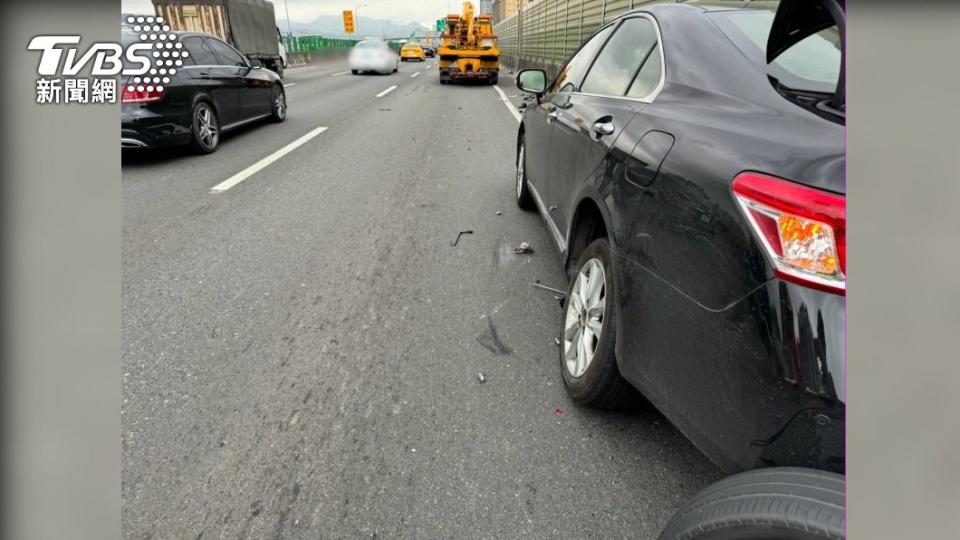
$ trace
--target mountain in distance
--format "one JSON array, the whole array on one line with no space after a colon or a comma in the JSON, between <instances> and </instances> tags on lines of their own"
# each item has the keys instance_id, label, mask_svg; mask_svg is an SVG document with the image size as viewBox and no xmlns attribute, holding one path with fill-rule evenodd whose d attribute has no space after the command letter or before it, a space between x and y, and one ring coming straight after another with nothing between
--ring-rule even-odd
<instances>
[{"instance_id":1,"label":"mountain in distance","mask_svg":"<svg viewBox=\"0 0 960 540\"><path fill-rule=\"evenodd\" d=\"M407 38L413 31L419 35L427 31L436 31L415 22L400 24L390 20L364 17L360 16L357 27L357 33L349 37L343 30L343 23L342 16L334 15L326 15L320 17L309 23L291 21L290 29L294 35L320 35L325 37L358 39L367 36L385 36L389 38ZM278 17L277 22L282 33L287 34L287 25L285 20Z\"/></svg>"}]
</instances>

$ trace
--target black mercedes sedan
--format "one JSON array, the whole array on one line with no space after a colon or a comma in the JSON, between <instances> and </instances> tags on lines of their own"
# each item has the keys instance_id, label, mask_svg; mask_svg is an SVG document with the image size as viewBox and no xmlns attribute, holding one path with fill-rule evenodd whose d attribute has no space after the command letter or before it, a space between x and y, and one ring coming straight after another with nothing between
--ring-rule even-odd
<instances>
[{"instance_id":1,"label":"black mercedes sedan","mask_svg":"<svg viewBox=\"0 0 960 540\"><path fill-rule=\"evenodd\" d=\"M278 75L253 63L229 44L210 35L198 33L174 33L175 38L164 43L163 53L178 52L177 56L163 56L164 66L152 65L150 71L141 77L127 77L123 84L121 97L122 112L121 148L142 148L173 145L190 145L199 153L212 153L217 149L223 132L263 119L281 122L286 118L287 106L284 88ZM125 29L121 36L124 48L138 41L138 35Z\"/></svg>"},{"instance_id":2,"label":"black mercedes sedan","mask_svg":"<svg viewBox=\"0 0 960 540\"><path fill-rule=\"evenodd\" d=\"M747 9L689 4L651 4L601 26L568 60L551 83L542 70L521 70L517 86L534 96L523 113L517 141L516 198L521 207L539 210L567 265L570 285L559 330L559 365L566 388L574 400L594 406L617 406L633 400L637 390L721 468L734 475L705 490L674 517L661 538L839 538L843 536L845 471L845 299L846 279L844 38L845 16L842 0L784 0L774 9Z\"/></svg>"}]
</instances>

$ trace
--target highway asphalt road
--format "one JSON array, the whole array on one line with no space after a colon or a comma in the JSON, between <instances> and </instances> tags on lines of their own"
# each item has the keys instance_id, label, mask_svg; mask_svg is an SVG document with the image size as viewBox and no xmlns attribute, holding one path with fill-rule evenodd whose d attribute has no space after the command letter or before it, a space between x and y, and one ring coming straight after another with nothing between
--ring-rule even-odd
<instances>
[{"instance_id":1,"label":"highway asphalt road","mask_svg":"<svg viewBox=\"0 0 960 540\"><path fill-rule=\"evenodd\" d=\"M283 124L261 124L226 137L217 153L201 157L180 149L125 154L122 171L123 230L122 523L126 538L653 538L683 501L722 475L657 412L647 409L617 413L588 410L570 402L561 384L555 341L561 309L552 293L531 286L534 280L565 289L560 259L538 215L517 209L513 193L516 120L499 93L489 86L441 86L432 60L424 64L405 64L392 76L351 76L341 63L290 69L286 76L290 116ZM223 192L210 190L309 133L313 137ZM514 79L503 75L499 87L516 101ZM530 241L536 253L515 256L513 247ZM450 246L460 230L474 231Z\"/></svg>"}]
</instances>

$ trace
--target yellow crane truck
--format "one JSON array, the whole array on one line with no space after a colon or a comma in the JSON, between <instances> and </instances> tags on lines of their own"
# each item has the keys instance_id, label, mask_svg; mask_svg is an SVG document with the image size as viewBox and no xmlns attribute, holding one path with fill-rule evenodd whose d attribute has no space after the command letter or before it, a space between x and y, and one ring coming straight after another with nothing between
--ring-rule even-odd
<instances>
[{"instance_id":1,"label":"yellow crane truck","mask_svg":"<svg viewBox=\"0 0 960 540\"><path fill-rule=\"evenodd\" d=\"M442 85L464 80L473 80L484 81L492 85L497 84L498 80L500 51L497 47L496 37L493 33L492 23L489 15L474 15L474 5L470 2L464 2L462 15L448 14L446 30L441 36L441 44L438 50L440 81Z\"/></svg>"}]
</instances>

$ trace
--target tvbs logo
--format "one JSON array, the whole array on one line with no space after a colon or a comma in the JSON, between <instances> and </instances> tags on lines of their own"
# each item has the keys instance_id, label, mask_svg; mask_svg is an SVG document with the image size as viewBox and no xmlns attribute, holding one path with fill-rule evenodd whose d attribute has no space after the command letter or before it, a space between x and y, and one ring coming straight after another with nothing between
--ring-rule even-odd
<instances>
[{"instance_id":1,"label":"tvbs logo","mask_svg":"<svg viewBox=\"0 0 960 540\"><path fill-rule=\"evenodd\" d=\"M51 76L55 75L74 76L89 65L92 76L98 77L122 75L136 76L160 70L174 74L188 55L169 26L164 24L162 17L129 16L126 21L128 28L138 35L139 41L124 48L118 43L94 43L82 55L77 46L81 40L81 35L40 35L33 38L28 45L27 49L42 52L37 73L42 76Z\"/></svg>"},{"instance_id":2,"label":"tvbs logo","mask_svg":"<svg viewBox=\"0 0 960 540\"><path fill-rule=\"evenodd\" d=\"M81 37L76 35L41 35L33 38L28 45L28 50L42 51L37 73L43 76L63 75L74 76L78 74L89 64L91 76L142 75L148 72L151 67L150 51L155 47L152 43L136 43L129 46L125 52L121 45L114 43L94 43L78 58L80 52L76 46L80 43ZM124 57L127 61L127 67L124 66Z\"/></svg>"}]
</instances>

